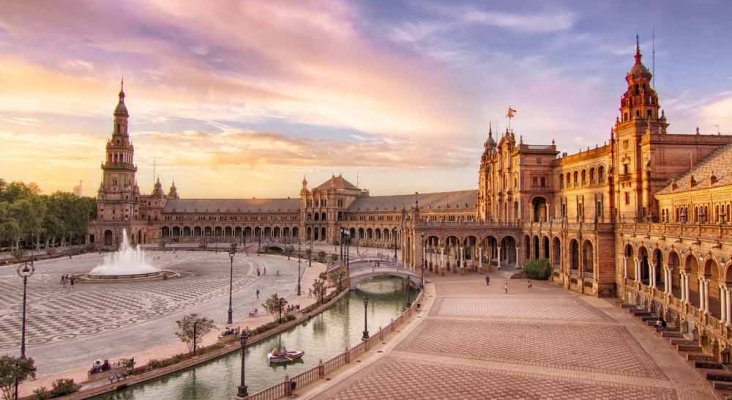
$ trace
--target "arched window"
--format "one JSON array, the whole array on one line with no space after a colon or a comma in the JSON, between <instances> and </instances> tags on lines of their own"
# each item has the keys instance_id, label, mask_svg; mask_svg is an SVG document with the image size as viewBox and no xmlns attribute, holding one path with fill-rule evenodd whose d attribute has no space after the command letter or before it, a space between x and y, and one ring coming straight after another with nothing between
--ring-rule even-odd
<instances>
[{"instance_id":1,"label":"arched window","mask_svg":"<svg viewBox=\"0 0 732 400\"><path fill-rule=\"evenodd\" d=\"M582 186L586 185L587 184L586 177L586 170L583 169L581 172L581 180Z\"/></svg>"},{"instance_id":2,"label":"arched window","mask_svg":"<svg viewBox=\"0 0 732 400\"><path fill-rule=\"evenodd\" d=\"M589 174L590 185L594 185L595 183L595 169L593 168L591 168Z\"/></svg>"},{"instance_id":3,"label":"arched window","mask_svg":"<svg viewBox=\"0 0 732 400\"><path fill-rule=\"evenodd\" d=\"M579 172L575 171L573 177L573 185L574 187L578 186L578 173Z\"/></svg>"},{"instance_id":4,"label":"arched window","mask_svg":"<svg viewBox=\"0 0 732 400\"><path fill-rule=\"evenodd\" d=\"M598 183L603 183L605 179L604 174L604 166L600 166L598 169Z\"/></svg>"}]
</instances>

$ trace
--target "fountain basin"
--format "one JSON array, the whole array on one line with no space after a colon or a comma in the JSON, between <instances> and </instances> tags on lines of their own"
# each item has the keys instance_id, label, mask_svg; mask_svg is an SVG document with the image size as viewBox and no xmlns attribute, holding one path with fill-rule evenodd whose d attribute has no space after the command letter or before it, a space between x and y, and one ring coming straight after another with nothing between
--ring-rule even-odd
<instances>
[{"instance_id":1,"label":"fountain basin","mask_svg":"<svg viewBox=\"0 0 732 400\"><path fill-rule=\"evenodd\" d=\"M179 278L180 274L176 272L164 270L151 272L150 273L134 274L104 275L87 273L83 274L77 274L73 276L78 283L122 283L148 281L165 280Z\"/></svg>"}]
</instances>

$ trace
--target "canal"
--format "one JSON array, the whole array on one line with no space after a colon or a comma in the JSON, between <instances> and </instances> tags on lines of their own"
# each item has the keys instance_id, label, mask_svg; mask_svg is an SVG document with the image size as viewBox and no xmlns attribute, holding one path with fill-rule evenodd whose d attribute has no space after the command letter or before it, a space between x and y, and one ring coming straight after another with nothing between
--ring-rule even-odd
<instances>
[{"instance_id":1,"label":"canal","mask_svg":"<svg viewBox=\"0 0 732 400\"><path fill-rule=\"evenodd\" d=\"M320 359L326 361L361 341L364 325L364 293L369 297L367 316L369 333L378 332L378 327L386 325L404 309L407 299L402 279L393 277L379 277L359 284L358 290L352 291L329 309L308 321L280 334L249 347L246 354L246 382L250 394L283 381L285 375L294 376L317 365ZM154 400L166 399L197 400L233 398L240 379L241 352L237 351L221 358L180 373L174 374L120 391L96 397L97 400ZM268 363L266 356L272 349L283 345L290 350L305 350L302 362L286 365L273 366ZM418 292L411 289L410 295L413 300Z\"/></svg>"}]
</instances>

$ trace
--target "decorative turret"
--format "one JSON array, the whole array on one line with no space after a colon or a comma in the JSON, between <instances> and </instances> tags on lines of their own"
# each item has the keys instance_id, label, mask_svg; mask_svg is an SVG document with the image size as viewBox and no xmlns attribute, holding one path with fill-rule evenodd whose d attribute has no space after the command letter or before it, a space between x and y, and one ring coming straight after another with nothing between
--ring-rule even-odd
<instances>
[{"instance_id":1,"label":"decorative turret","mask_svg":"<svg viewBox=\"0 0 732 400\"><path fill-rule=\"evenodd\" d=\"M176 186L173 179L170 189L169 188L168 198L177 199L179 199L179 195L178 195Z\"/></svg>"},{"instance_id":2,"label":"decorative turret","mask_svg":"<svg viewBox=\"0 0 732 400\"><path fill-rule=\"evenodd\" d=\"M492 125L493 124L489 123L489 129L488 138L485 143L484 146L486 151L495 149L496 143L492 135Z\"/></svg>"},{"instance_id":3,"label":"decorative turret","mask_svg":"<svg viewBox=\"0 0 732 400\"><path fill-rule=\"evenodd\" d=\"M642 57L637 36L636 37L636 52L634 56L634 64L626 75L627 89L621 98L620 107L620 111L621 117L620 122L625 123L638 120L646 120L657 121L659 117L659 106L657 94L651 86L652 78L652 74L641 61Z\"/></svg>"},{"instance_id":4,"label":"decorative turret","mask_svg":"<svg viewBox=\"0 0 732 400\"><path fill-rule=\"evenodd\" d=\"M152 194L152 196L160 198L164 197L164 193L162 189L162 185L160 181L159 177L158 177L155 184L154 183L154 188Z\"/></svg>"}]
</instances>

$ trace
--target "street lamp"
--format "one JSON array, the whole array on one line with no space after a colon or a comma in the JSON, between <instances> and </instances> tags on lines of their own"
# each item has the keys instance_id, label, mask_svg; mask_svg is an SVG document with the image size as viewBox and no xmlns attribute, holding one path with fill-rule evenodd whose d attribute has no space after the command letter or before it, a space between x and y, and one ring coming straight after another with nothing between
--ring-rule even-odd
<instances>
[{"instance_id":1,"label":"street lamp","mask_svg":"<svg viewBox=\"0 0 732 400\"><path fill-rule=\"evenodd\" d=\"M422 232L421 235L421 241L423 249L422 254L424 259L422 260L421 283L421 289L425 288L424 287L424 272L426 268L426 257L423 256L426 255L425 247L424 232Z\"/></svg>"},{"instance_id":2,"label":"street lamp","mask_svg":"<svg viewBox=\"0 0 732 400\"><path fill-rule=\"evenodd\" d=\"M405 279L405 289L407 297L406 304L406 308L412 307L411 306L410 287L410 279L408 275Z\"/></svg>"},{"instance_id":3,"label":"street lamp","mask_svg":"<svg viewBox=\"0 0 732 400\"><path fill-rule=\"evenodd\" d=\"M245 355L247 340L249 336L249 332L248 328L243 330L240 336L241 354L241 381L238 387L237 396L243 398L248 396L247 387L245 383Z\"/></svg>"},{"instance_id":4,"label":"street lamp","mask_svg":"<svg viewBox=\"0 0 732 400\"><path fill-rule=\"evenodd\" d=\"M229 302L228 313L227 324L233 324L232 315L232 297L233 275L233 261L235 254L235 243L229 252L230 260L230 277L229 298Z\"/></svg>"},{"instance_id":5,"label":"street lamp","mask_svg":"<svg viewBox=\"0 0 732 400\"><path fill-rule=\"evenodd\" d=\"M33 253L31 250L31 261L29 265L27 262L22 266L18 266L17 273L19 277L23 278L23 292L22 315L21 347L20 360L26 360L26 346L25 342L26 332L26 317L27 281L29 277L33 275L34 271L33 258ZM14 384L14 398L18 400L19 381L16 377Z\"/></svg>"},{"instance_id":6,"label":"street lamp","mask_svg":"<svg viewBox=\"0 0 732 400\"><path fill-rule=\"evenodd\" d=\"M394 254L395 264L397 261L397 236L396 231L397 230L393 231L394 243Z\"/></svg>"},{"instance_id":7,"label":"street lamp","mask_svg":"<svg viewBox=\"0 0 732 400\"><path fill-rule=\"evenodd\" d=\"M310 252L308 260L308 266L309 268L312 267L313 246L313 238L311 234L310 243Z\"/></svg>"},{"instance_id":8,"label":"street lamp","mask_svg":"<svg viewBox=\"0 0 732 400\"><path fill-rule=\"evenodd\" d=\"M300 242L298 242L298 272L297 291L297 295L300 296L301 294L301 267L300 248Z\"/></svg>"},{"instance_id":9,"label":"street lamp","mask_svg":"<svg viewBox=\"0 0 732 400\"><path fill-rule=\"evenodd\" d=\"M365 341L369 339L369 334L367 324L367 312L369 299L367 294L364 294L363 302L364 304L364 329L363 333L362 340Z\"/></svg>"}]
</instances>

